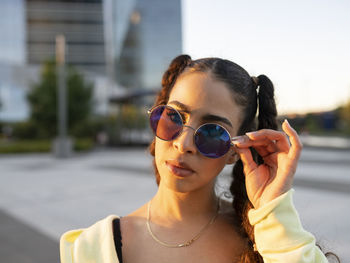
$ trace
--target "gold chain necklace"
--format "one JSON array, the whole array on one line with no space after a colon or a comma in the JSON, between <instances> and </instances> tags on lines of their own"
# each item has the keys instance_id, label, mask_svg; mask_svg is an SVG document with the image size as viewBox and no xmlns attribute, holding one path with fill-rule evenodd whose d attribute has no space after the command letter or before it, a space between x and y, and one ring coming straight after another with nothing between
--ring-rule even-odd
<instances>
[{"instance_id":1,"label":"gold chain necklace","mask_svg":"<svg viewBox=\"0 0 350 263\"><path fill-rule=\"evenodd\" d=\"M185 247L190 245L196 240L197 240L204 231L205 230L212 224L213 224L218 214L220 207L219 200L218 198L217 205L217 210L215 214L211 219L200 231L200 232L191 239L188 241L184 243L176 245L170 244L162 241L157 238L152 231L150 225L150 214L151 200L148 204L148 208L147 221L146 223L147 227L149 233L155 241L164 246L171 248L176 248Z\"/></svg>"}]
</instances>

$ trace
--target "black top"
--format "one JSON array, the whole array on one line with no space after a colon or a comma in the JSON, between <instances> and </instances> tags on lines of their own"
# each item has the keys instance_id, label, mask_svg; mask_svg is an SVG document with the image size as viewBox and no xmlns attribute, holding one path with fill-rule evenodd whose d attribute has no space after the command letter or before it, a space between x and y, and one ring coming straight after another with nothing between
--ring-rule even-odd
<instances>
[{"instance_id":1,"label":"black top","mask_svg":"<svg viewBox=\"0 0 350 263\"><path fill-rule=\"evenodd\" d=\"M123 263L122 258L122 240L120 228L120 220L121 219L117 218L113 220L113 233L115 246L119 262L122 263Z\"/></svg>"}]
</instances>

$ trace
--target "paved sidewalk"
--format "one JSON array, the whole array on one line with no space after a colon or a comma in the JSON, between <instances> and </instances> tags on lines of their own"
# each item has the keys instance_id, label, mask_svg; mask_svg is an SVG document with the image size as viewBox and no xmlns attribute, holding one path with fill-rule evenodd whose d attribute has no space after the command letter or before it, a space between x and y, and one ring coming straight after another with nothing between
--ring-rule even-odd
<instances>
[{"instance_id":1,"label":"paved sidewalk","mask_svg":"<svg viewBox=\"0 0 350 263\"><path fill-rule=\"evenodd\" d=\"M53 240L53 239L13 217L0 210L0 254L1 262L6 263L38 263L59 262L59 246L57 240Z\"/></svg>"},{"instance_id":2,"label":"paved sidewalk","mask_svg":"<svg viewBox=\"0 0 350 263\"><path fill-rule=\"evenodd\" d=\"M1 262L34 262L38 263L51 262L58 262L58 240L62 233L70 229L86 227L110 214L126 215L148 201L155 193L157 189L152 173L151 160L145 149L120 149L99 151L75 156L66 160L56 159L47 154L32 154L0 157L1 178L0 191L0 254ZM330 151L314 149L305 149L296 175L294 200L305 228L316 235L322 244L342 257L344 262L350 261L350 213L347 209L350 203L350 151ZM219 184L226 188L230 180L228 176L231 168L227 167L220 176Z\"/></svg>"},{"instance_id":3,"label":"paved sidewalk","mask_svg":"<svg viewBox=\"0 0 350 263\"><path fill-rule=\"evenodd\" d=\"M307 146L319 148L327 148L340 149L349 150L350 148L350 138L331 136L319 136L302 134L300 137L301 140L304 145Z\"/></svg>"}]
</instances>

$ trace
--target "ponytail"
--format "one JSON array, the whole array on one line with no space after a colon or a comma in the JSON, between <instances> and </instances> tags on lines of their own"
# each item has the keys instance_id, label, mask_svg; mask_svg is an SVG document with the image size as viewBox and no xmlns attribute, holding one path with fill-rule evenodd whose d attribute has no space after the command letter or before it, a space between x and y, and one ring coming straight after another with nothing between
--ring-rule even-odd
<instances>
[{"instance_id":1,"label":"ponytail","mask_svg":"<svg viewBox=\"0 0 350 263\"><path fill-rule=\"evenodd\" d=\"M270 129L277 130L277 112L276 105L274 97L274 89L273 84L269 78L264 75L260 75L258 78L258 108L259 112L258 117L258 130L263 129Z\"/></svg>"},{"instance_id":2,"label":"ponytail","mask_svg":"<svg viewBox=\"0 0 350 263\"><path fill-rule=\"evenodd\" d=\"M240 263L264 263L263 258L255 248L254 233L254 227L249 222L247 214L248 212L253 206L249 200L247 195L242 161L238 160L234 166L232 173L233 177L233 181L230 187L231 194L233 195L233 203L232 205L238 218L245 233L240 233L244 236L248 238L248 244L247 248L242 254ZM261 76L251 78L253 85L257 90L258 126L258 130L263 129L270 129L277 130L277 114L276 105L274 97L274 86L270 79L264 75L259 75ZM329 259L334 259L335 261L341 263L339 258L334 252L328 252L324 255ZM253 157L259 164L264 162L261 158L254 149L251 149ZM250 130L252 125L247 125L247 121L243 121L242 126L240 129L244 133ZM321 245L316 244L320 249L322 251ZM246 116L246 120L252 117Z\"/></svg>"},{"instance_id":3,"label":"ponytail","mask_svg":"<svg viewBox=\"0 0 350 263\"><path fill-rule=\"evenodd\" d=\"M247 240L248 245L246 250L243 252L240 263L263 263L263 258L255 248L254 233L254 227L249 222L247 214L249 210L253 208L253 206L249 200L246 189L245 178L242 161L240 160L235 163L232 173L233 179L230 189L230 191L233 197L233 201L232 205L239 220L242 228L241 229L245 231L241 233ZM240 128L240 133L243 134L255 128L253 122L258 108L258 129L272 129L277 130L277 111L274 96L274 89L273 84L269 78L264 75L260 75L258 78L252 77L251 80L251 88L256 90L257 96L255 102L256 106L250 105L249 107L255 110L254 113L246 109L247 114ZM252 153L253 157L259 164L262 160L252 148Z\"/></svg>"}]
</instances>

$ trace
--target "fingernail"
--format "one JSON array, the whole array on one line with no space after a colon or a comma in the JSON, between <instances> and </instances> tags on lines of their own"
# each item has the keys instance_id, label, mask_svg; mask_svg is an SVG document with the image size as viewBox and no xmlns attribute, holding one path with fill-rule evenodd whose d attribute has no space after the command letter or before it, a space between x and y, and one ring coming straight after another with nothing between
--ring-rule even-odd
<instances>
[{"instance_id":1,"label":"fingernail","mask_svg":"<svg viewBox=\"0 0 350 263\"><path fill-rule=\"evenodd\" d=\"M231 138L231 140L233 144L242 143L244 142L244 137L242 136L238 136Z\"/></svg>"},{"instance_id":2,"label":"fingernail","mask_svg":"<svg viewBox=\"0 0 350 263\"><path fill-rule=\"evenodd\" d=\"M251 132L247 132L246 134L247 136L251 136L257 134L257 132L253 132L255 131Z\"/></svg>"},{"instance_id":3,"label":"fingernail","mask_svg":"<svg viewBox=\"0 0 350 263\"><path fill-rule=\"evenodd\" d=\"M287 119L284 119L284 122L290 126L290 125Z\"/></svg>"}]
</instances>

